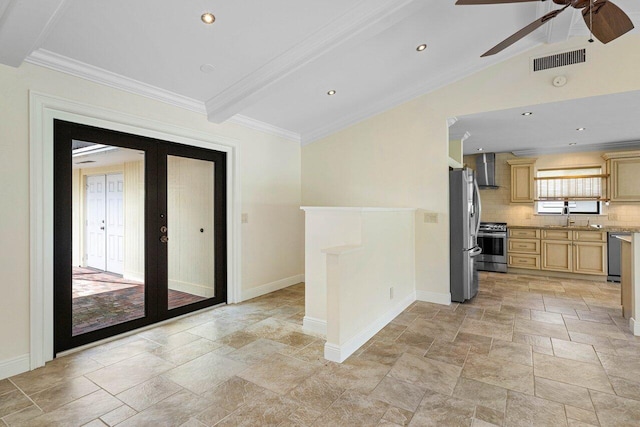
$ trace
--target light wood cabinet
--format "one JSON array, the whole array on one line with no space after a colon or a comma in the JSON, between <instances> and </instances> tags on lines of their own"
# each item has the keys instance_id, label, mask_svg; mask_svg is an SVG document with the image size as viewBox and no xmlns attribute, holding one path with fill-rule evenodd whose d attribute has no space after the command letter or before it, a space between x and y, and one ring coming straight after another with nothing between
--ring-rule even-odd
<instances>
[{"instance_id":1,"label":"light wood cabinet","mask_svg":"<svg viewBox=\"0 0 640 427\"><path fill-rule=\"evenodd\" d=\"M607 232L593 231L573 231L573 241L596 242L607 242Z\"/></svg>"},{"instance_id":2,"label":"light wood cabinet","mask_svg":"<svg viewBox=\"0 0 640 427\"><path fill-rule=\"evenodd\" d=\"M540 240L532 239L512 239L508 241L508 253L527 253L540 254Z\"/></svg>"},{"instance_id":3,"label":"light wood cabinet","mask_svg":"<svg viewBox=\"0 0 640 427\"><path fill-rule=\"evenodd\" d=\"M603 157L606 161L606 170L609 175L607 190L607 194L612 202L640 202L640 151L632 151L630 152L604 153Z\"/></svg>"},{"instance_id":4,"label":"light wood cabinet","mask_svg":"<svg viewBox=\"0 0 640 427\"><path fill-rule=\"evenodd\" d=\"M542 240L553 240L572 241L572 230L555 230L543 229L542 232Z\"/></svg>"},{"instance_id":5,"label":"light wood cabinet","mask_svg":"<svg viewBox=\"0 0 640 427\"><path fill-rule=\"evenodd\" d=\"M599 275L607 275L607 243L589 242L583 242L573 241L573 257L574 263L573 272L582 274Z\"/></svg>"},{"instance_id":6,"label":"light wood cabinet","mask_svg":"<svg viewBox=\"0 0 640 427\"><path fill-rule=\"evenodd\" d=\"M508 266L517 268L530 269L540 270L540 255L526 254L508 254Z\"/></svg>"},{"instance_id":7,"label":"light wood cabinet","mask_svg":"<svg viewBox=\"0 0 640 427\"><path fill-rule=\"evenodd\" d=\"M540 270L540 229L518 229L509 229L508 236L508 255L507 259L509 267Z\"/></svg>"},{"instance_id":8,"label":"light wood cabinet","mask_svg":"<svg viewBox=\"0 0 640 427\"><path fill-rule=\"evenodd\" d=\"M507 160L511 168L511 203L533 203L535 199L535 188L534 184L535 168L535 163L536 159L519 159Z\"/></svg>"},{"instance_id":9,"label":"light wood cabinet","mask_svg":"<svg viewBox=\"0 0 640 427\"><path fill-rule=\"evenodd\" d=\"M514 228L508 230L508 266L514 268L542 270L591 275L607 275L607 233L602 231L559 229Z\"/></svg>"},{"instance_id":10,"label":"light wood cabinet","mask_svg":"<svg viewBox=\"0 0 640 427\"><path fill-rule=\"evenodd\" d=\"M541 244L542 250L542 262L541 269L545 270L567 272L573 272L573 245L571 241L542 240Z\"/></svg>"},{"instance_id":11,"label":"light wood cabinet","mask_svg":"<svg viewBox=\"0 0 640 427\"><path fill-rule=\"evenodd\" d=\"M515 229L509 229L508 234L509 238L525 239L540 239L540 229L523 229L517 228Z\"/></svg>"}]
</instances>

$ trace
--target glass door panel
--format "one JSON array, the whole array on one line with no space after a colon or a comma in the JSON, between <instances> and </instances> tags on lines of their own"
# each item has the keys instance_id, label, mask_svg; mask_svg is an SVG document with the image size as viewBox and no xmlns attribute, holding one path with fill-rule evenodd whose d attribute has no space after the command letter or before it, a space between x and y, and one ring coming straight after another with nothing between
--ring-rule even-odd
<instances>
[{"instance_id":1,"label":"glass door panel","mask_svg":"<svg viewBox=\"0 0 640 427\"><path fill-rule=\"evenodd\" d=\"M145 317L145 156L143 151L83 141L73 140L71 153L72 173L72 293L72 337Z\"/></svg>"},{"instance_id":2,"label":"glass door panel","mask_svg":"<svg viewBox=\"0 0 640 427\"><path fill-rule=\"evenodd\" d=\"M167 155L167 231L160 237L167 242L167 289L167 303L170 310L216 297L215 264L215 202L214 198L215 184L215 165L212 161Z\"/></svg>"}]
</instances>

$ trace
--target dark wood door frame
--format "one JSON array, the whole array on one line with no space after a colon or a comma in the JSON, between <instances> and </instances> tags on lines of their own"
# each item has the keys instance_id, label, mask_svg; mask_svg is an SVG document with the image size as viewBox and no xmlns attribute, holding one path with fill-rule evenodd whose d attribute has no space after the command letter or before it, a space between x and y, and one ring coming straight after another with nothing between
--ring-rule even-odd
<instances>
[{"instance_id":1,"label":"dark wood door frame","mask_svg":"<svg viewBox=\"0 0 640 427\"><path fill-rule=\"evenodd\" d=\"M189 146L131 134L74 123L55 119L54 124L54 215L53 230L54 246L53 250L54 314L54 354L191 312L225 302L227 298L227 194L226 153ZM72 165L71 148L73 139L138 150L145 151L145 317L72 337ZM159 241L160 227L166 224L166 158L167 154L215 162L214 218L215 238L215 275L216 297L171 310L167 310L167 246ZM164 212L164 218L159 217Z\"/></svg>"}]
</instances>

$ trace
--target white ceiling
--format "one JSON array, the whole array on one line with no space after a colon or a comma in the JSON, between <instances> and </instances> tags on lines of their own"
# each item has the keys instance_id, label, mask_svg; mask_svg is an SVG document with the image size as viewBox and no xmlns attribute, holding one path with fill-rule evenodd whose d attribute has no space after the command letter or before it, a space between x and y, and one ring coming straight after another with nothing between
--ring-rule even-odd
<instances>
[{"instance_id":1,"label":"white ceiling","mask_svg":"<svg viewBox=\"0 0 640 427\"><path fill-rule=\"evenodd\" d=\"M566 101L462 116L449 128L450 135L456 137L468 132L469 136L464 141L464 155L477 154L480 147L485 152L513 152L518 155L533 155L553 153L635 148L640 147L640 90L623 93L577 99ZM533 115L523 116L523 112L531 112Z\"/></svg>"},{"instance_id":2,"label":"white ceiling","mask_svg":"<svg viewBox=\"0 0 640 427\"><path fill-rule=\"evenodd\" d=\"M479 58L483 52L556 6L551 2L472 6L454 6L455 0L248 0L236 1L202 0L179 1L171 0L0 0L0 63L15 66L27 61L201 112L217 123L230 120L305 142L310 142L398 104L452 82L544 42L558 42L586 31L580 15L571 9L541 29L494 57ZM615 0L640 27L640 3L635 0ZM200 21L200 15L207 10L216 15L216 22L208 27ZM214 65L211 73L199 71L203 64ZM415 48L424 42L429 46L423 53L416 52ZM326 94L332 88L338 93L331 97Z\"/></svg>"}]
</instances>

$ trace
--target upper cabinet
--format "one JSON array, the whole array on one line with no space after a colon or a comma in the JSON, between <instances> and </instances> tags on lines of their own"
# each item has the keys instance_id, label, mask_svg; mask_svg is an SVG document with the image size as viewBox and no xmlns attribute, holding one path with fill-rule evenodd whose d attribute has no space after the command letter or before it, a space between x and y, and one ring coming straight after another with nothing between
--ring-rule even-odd
<instances>
[{"instance_id":1,"label":"upper cabinet","mask_svg":"<svg viewBox=\"0 0 640 427\"><path fill-rule=\"evenodd\" d=\"M629 151L625 152L616 152L602 154L606 162L607 173L610 174L607 187L607 194L611 202L640 202L640 151Z\"/></svg>"},{"instance_id":2,"label":"upper cabinet","mask_svg":"<svg viewBox=\"0 0 640 427\"><path fill-rule=\"evenodd\" d=\"M507 160L511 168L511 203L533 203L535 199L535 188L534 184L535 168L535 158L528 158L524 159L517 159Z\"/></svg>"}]
</instances>

